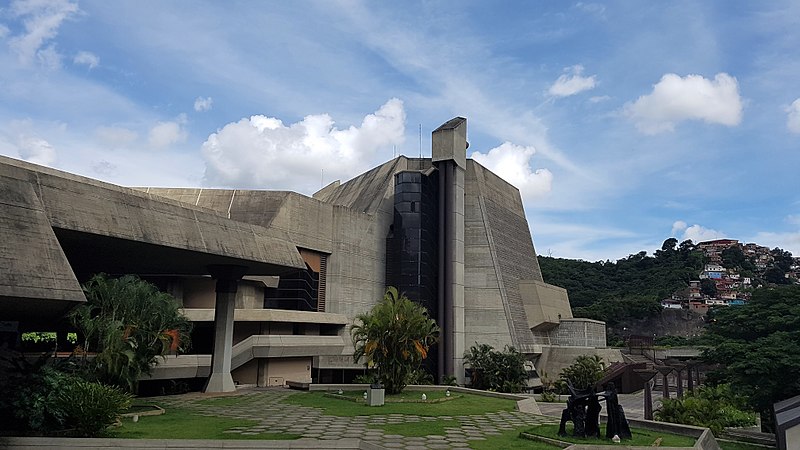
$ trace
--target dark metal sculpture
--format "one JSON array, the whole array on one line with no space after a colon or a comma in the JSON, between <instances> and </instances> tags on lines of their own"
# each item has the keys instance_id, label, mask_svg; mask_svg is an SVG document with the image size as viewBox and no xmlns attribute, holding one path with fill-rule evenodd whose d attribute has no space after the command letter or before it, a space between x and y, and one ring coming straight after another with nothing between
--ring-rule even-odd
<instances>
[{"instance_id":1,"label":"dark metal sculpture","mask_svg":"<svg viewBox=\"0 0 800 450\"><path fill-rule=\"evenodd\" d=\"M592 389L576 390L571 384L567 383L571 395L568 399L567 406L562 412L558 435L566 437L566 421L572 421L574 426L572 436L577 437L600 437L599 415L602 408L600 404L601 397L605 401L608 419L606 429L606 438L611 439L616 435L621 439L631 439L630 429L622 407L619 403L614 383L609 383L605 392L597 393Z\"/></svg>"},{"instance_id":2,"label":"dark metal sculpture","mask_svg":"<svg viewBox=\"0 0 800 450\"><path fill-rule=\"evenodd\" d=\"M631 439L631 433L630 428L622 407L619 403L615 386L613 382L607 384L607 390L601 395L605 396L607 416L606 437L610 439L615 435L622 439Z\"/></svg>"}]
</instances>

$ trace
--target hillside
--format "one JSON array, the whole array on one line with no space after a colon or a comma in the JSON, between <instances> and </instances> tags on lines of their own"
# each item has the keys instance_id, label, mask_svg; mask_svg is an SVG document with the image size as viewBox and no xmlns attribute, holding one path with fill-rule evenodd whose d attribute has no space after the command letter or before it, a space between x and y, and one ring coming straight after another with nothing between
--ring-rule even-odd
<instances>
[{"instance_id":1,"label":"hillside","mask_svg":"<svg viewBox=\"0 0 800 450\"><path fill-rule=\"evenodd\" d=\"M748 299L753 287L770 284L786 284L797 282L799 264L797 258L778 248L772 250L755 244L742 244L734 240L707 241L696 245L689 240L680 243L674 238L668 238L652 256L643 251L616 261L595 262L539 256L539 262L545 282L567 288L575 317L584 317L606 321L611 335L625 328L647 329L651 322L654 329L669 335L669 326L664 327L661 300L671 299L687 308L689 303L718 304L729 301L716 298ZM688 329L676 323L675 335L684 335Z\"/></svg>"}]
</instances>

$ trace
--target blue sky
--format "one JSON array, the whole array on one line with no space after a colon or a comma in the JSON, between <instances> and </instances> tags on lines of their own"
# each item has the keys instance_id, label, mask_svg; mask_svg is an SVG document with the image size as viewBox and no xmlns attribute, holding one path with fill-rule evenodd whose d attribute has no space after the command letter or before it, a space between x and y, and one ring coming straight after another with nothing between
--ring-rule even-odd
<instances>
[{"instance_id":1,"label":"blue sky","mask_svg":"<svg viewBox=\"0 0 800 450\"><path fill-rule=\"evenodd\" d=\"M310 194L334 179L345 180L397 154L418 155L422 128L422 154L430 154L430 131L454 116L468 117L470 155L520 188L539 254L590 260L617 259L641 250L654 251L669 236L702 240L725 236L800 253L800 8L797 2L706 1L688 2L357 2L263 2L14 0L0 5L0 153L122 185L183 186L288 189Z\"/></svg>"}]
</instances>

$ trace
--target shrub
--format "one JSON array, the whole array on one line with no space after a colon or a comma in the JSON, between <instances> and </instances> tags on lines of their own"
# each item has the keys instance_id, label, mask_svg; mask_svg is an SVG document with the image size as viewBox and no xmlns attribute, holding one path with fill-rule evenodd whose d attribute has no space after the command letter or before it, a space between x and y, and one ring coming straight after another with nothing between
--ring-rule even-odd
<instances>
[{"instance_id":1,"label":"shrub","mask_svg":"<svg viewBox=\"0 0 800 450\"><path fill-rule=\"evenodd\" d=\"M580 355L573 364L562 370L560 374L560 380L564 383L569 382L576 390L583 390L593 388L596 382L602 378L605 368L602 358L597 355L590 356L588 355Z\"/></svg>"},{"instance_id":2,"label":"shrub","mask_svg":"<svg viewBox=\"0 0 800 450\"><path fill-rule=\"evenodd\" d=\"M673 423L677 423L707 427L717 434L726 427L736 427L747 426L755 424L755 413L742 409L743 399L735 395L728 385L721 385L716 387L702 386L693 393L689 393L682 398L670 399L662 399L661 407L655 412L656 420Z\"/></svg>"},{"instance_id":3,"label":"shrub","mask_svg":"<svg viewBox=\"0 0 800 450\"><path fill-rule=\"evenodd\" d=\"M469 364L472 370L470 388L502 392L521 392L526 386L528 375L525 365L525 357L511 346L506 346L503 352L498 351L488 344L475 344L464 356L465 363Z\"/></svg>"},{"instance_id":4,"label":"shrub","mask_svg":"<svg viewBox=\"0 0 800 450\"><path fill-rule=\"evenodd\" d=\"M183 350L189 345L189 334L192 324L180 313L178 302L171 296L158 290L155 286L132 275L128 275L115 279L99 273L83 286L87 302L76 307L69 313L69 318L83 336L82 347L85 352L96 351L98 355L90 362L84 361L99 380L125 389L131 392L136 392L140 375L150 373L152 367L158 363L158 357L168 353Z\"/></svg>"},{"instance_id":5,"label":"shrub","mask_svg":"<svg viewBox=\"0 0 800 450\"><path fill-rule=\"evenodd\" d=\"M63 427L75 435L85 437L94 437L102 434L106 429L117 421L121 413L130 407L132 396L118 388L94 382L89 382L78 378L74 378L65 385L60 386L54 397L53 405L60 415L63 423Z\"/></svg>"}]
</instances>

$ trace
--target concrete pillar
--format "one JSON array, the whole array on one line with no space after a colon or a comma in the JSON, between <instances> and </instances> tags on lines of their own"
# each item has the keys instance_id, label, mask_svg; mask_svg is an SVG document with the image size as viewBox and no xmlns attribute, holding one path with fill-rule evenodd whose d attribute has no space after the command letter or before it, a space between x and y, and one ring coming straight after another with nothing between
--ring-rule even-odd
<instances>
[{"instance_id":1,"label":"concrete pillar","mask_svg":"<svg viewBox=\"0 0 800 450\"><path fill-rule=\"evenodd\" d=\"M662 394L663 398L670 398L669 389L669 382L668 373L664 373L662 372L663 379Z\"/></svg>"},{"instance_id":2,"label":"concrete pillar","mask_svg":"<svg viewBox=\"0 0 800 450\"><path fill-rule=\"evenodd\" d=\"M677 398L682 398L683 396L683 386L682 369L676 369L677 394Z\"/></svg>"},{"instance_id":3,"label":"concrete pillar","mask_svg":"<svg viewBox=\"0 0 800 450\"><path fill-rule=\"evenodd\" d=\"M439 220L440 238L439 295L439 324L442 328L440 342L439 375L454 375L459 383L464 383L463 355L465 348L464 288L464 210L466 151L468 145L466 139L466 119L458 117L443 124L432 133L432 161L439 171L440 183Z\"/></svg>"},{"instance_id":4,"label":"concrete pillar","mask_svg":"<svg viewBox=\"0 0 800 450\"><path fill-rule=\"evenodd\" d=\"M216 281L216 291L214 341L211 365L211 373L204 389L205 393L228 392L235 391L235 387L231 374L232 341L233 335L235 303L238 286L238 282L247 271L247 267L234 265L213 265L208 267L209 272Z\"/></svg>"},{"instance_id":5,"label":"concrete pillar","mask_svg":"<svg viewBox=\"0 0 800 450\"><path fill-rule=\"evenodd\" d=\"M653 420L653 406L652 393L653 383L652 379L645 382L644 397L644 416L645 420Z\"/></svg>"},{"instance_id":6,"label":"concrete pillar","mask_svg":"<svg viewBox=\"0 0 800 450\"><path fill-rule=\"evenodd\" d=\"M687 375L687 387L690 392L694 392L694 367L692 366L688 366Z\"/></svg>"}]
</instances>

